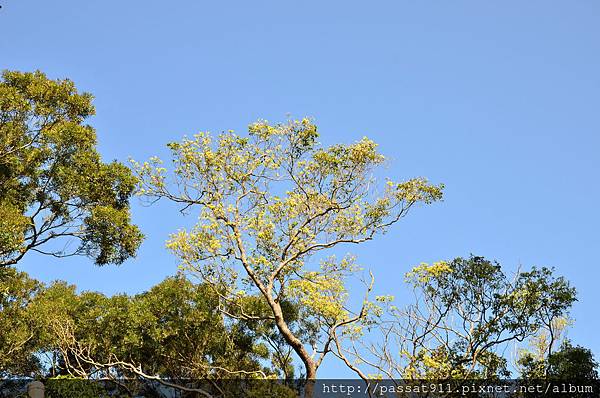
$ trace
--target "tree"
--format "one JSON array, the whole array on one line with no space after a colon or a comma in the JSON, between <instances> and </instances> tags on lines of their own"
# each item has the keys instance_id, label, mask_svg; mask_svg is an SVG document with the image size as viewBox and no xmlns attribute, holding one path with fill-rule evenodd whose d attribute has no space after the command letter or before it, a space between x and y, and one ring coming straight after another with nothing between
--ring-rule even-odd
<instances>
[{"instance_id":1,"label":"tree","mask_svg":"<svg viewBox=\"0 0 600 398\"><path fill-rule=\"evenodd\" d=\"M567 379L585 379L596 380L598 376L597 368L598 364L594 359L593 353L589 349L579 346L573 346L570 341L565 341L558 351L551 353L548 359L548 376L564 380Z\"/></svg>"},{"instance_id":2,"label":"tree","mask_svg":"<svg viewBox=\"0 0 600 398\"><path fill-rule=\"evenodd\" d=\"M140 193L152 199L164 198L181 205L184 212L197 208L198 223L190 230L182 230L172 236L167 246L181 259L182 266L215 288L224 306L230 309L225 315L233 318L271 320L286 344L292 348L302 362L306 379L314 379L324 356L334 351L340 332L367 316L368 304L353 312L347 309L348 293L343 280L359 271L353 257L322 257L319 266L311 262L312 256L344 244L359 244L371 240L397 222L417 203L428 204L442 199L442 187L429 184L425 179L418 178L399 183L387 181L378 196L373 174L384 160L375 143L365 138L353 144L321 147L318 142L317 127L308 119L273 125L261 120L249 126L249 137L239 136L230 131L214 138L208 133L199 133L192 138L169 144L173 158L174 170L169 174L158 158L135 166L142 181ZM310 334L301 336L291 328L282 306L287 302L297 303L301 309L301 318ZM257 294L269 310L267 315L248 313L240 303L241 298Z\"/></svg>"},{"instance_id":3,"label":"tree","mask_svg":"<svg viewBox=\"0 0 600 398\"><path fill-rule=\"evenodd\" d=\"M42 288L42 284L28 277L25 273L16 271L13 267L0 268L0 377L4 378L10 375L27 375L36 371L41 365L35 355L39 343L37 328L33 327L35 320L30 317L28 308Z\"/></svg>"},{"instance_id":4,"label":"tree","mask_svg":"<svg viewBox=\"0 0 600 398\"><path fill-rule=\"evenodd\" d=\"M597 380L598 376L597 369L598 365L591 350L580 346L575 346L568 340L564 340L558 350L541 359L537 358L531 353L524 353L519 359L519 363L521 367L521 378L537 379L547 378L559 380Z\"/></svg>"},{"instance_id":5,"label":"tree","mask_svg":"<svg viewBox=\"0 0 600 398\"><path fill-rule=\"evenodd\" d=\"M536 356L534 351L521 353L518 362L520 373L520 377L526 380L544 380L552 385L550 391L558 393L568 385L570 397L586 397L595 396L590 392L597 391L600 386L597 369L598 365L591 350L580 346L573 346L570 340L564 339L558 350L549 353L546 349L542 357ZM536 397L540 394L525 393L520 396L529 397Z\"/></svg>"},{"instance_id":6,"label":"tree","mask_svg":"<svg viewBox=\"0 0 600 398\"><path fill-rule=\"evenodd\" d=\"M241 375L255 375L264 377L272 372L259 363L267 357L268 352L255 344L251 330L241 323L225 325L218 309L215 294L204 285L194 285L180 275L165 280L144 293L135 296L119 295L109 297L93 292L75 293L75 287L57 282L38 295L31 311L44 315L40 321L46 338L44 352L55 353L52 368L47 371L52 375L66 375L86 379L109 378L123 384L128 384L129 389L139 388L141 384L130 380L140 380L142 384L157 380L165 384L185 389L184 383L178 384L181 379L191 384L195 381L237 377Z\"/></svg>"},{"instance_id":7,"label":"tree","mask_svg":"<svg viewBox=\"0 0 600 398\"><path fill-rule=\"evenodd\" d=\"M137 227L130 222L129 201L137 181L127 167L117 162L103 163L96 149L96 133L92 127L83 123L95 112L90 94L78 92L70 80L50 80L42 72L28 73L5 71L0 82L0 267L16 264L30 251L61 257L80 254L89 256L99 265L122 262L135 254L143 236ZM78 245L70 247L72 239L78 240Z\"/></svg>"},{"instance_id":8,"label":"tree","mask_svg":"<svg viewBox=\"0 0 600 398\"><path fill-rule=\"evenodd\" d=\"M273 326L254 321L225 322L219 309L218 297L211 287L201 284L193 284L181 274L166 279L146 292L132 296L121 294L109 297L96 292L76 293L75 286L58 281L46 286L9 267L1 270L10 274L1 286L3 292L0 310L0 374L6 377L39 377L52 381L53 388L66 391L74 385L79 389L110 391L116 389L131 395L161 396L158 391L166 386L185 392L211 391L223 396L235 396L239 385L221 381L248 378L264 379L281 377L281 363L273 357L274 349L262 343L270 340ZM290 391L284 386L266 385L251 386L258 397L267 393ZM248 310L261 311L255 298L249 297L243 303ZM99 380L111 380L104 386L92 386Z\"/></svg>"},{"instance_id":9,"label":"tree","mask_svg":"<svg viewBox=\"0 0 600 398\"><path fill-rule=\"evenodd\" d=\"M413 289L415 302L404 308L393 306L390 296L379 299L388 311L374 323L373 328L381 337L366 345L361 335L345 350L345 354L363 364L371 374L392 379L484 379L508 377L510 373L507 359L503 354L510 349L510 344L524 341L545 330L555 330L556 320L565 318L576 297L575 289L562 277L554 277L549 268L535 268L527 272L519 271L513 279L506 276L498 263L476 256L457 258L451 261L419 265L406 275L406 280Z\"/></svg>"}]
</instances>

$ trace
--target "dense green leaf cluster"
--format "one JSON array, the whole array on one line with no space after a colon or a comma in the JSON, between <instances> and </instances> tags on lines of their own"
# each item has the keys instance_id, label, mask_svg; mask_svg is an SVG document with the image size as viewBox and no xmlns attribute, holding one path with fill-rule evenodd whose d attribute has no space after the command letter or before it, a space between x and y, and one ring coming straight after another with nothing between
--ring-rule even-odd
<instances>
[{"instance_id":1,"label":"dense green leaf cluster","mask_svg":"<svg viewBox=\"0 0 600 398\"><path fill-rule=\"evenodd\" d=\"M80 254L88 255L99 265L119 263L134 255L142 239L140 230L130 222L129 199L135 187L136 179L127 167L117 162L103 163L96 149L96 134L94 129L84 122L95 113L91 94L78 92L70 80L50 80L42 72L26 73L5 71L0 81L0 266L15 264L29 251L61 256ZM73 239L79 242L71 248L68 241Z\"/></svg>"},{"instance_id":2,"label":"dense green leaf cluster","mask_svg":"<svg viewBox=\"0 0 600 398\"><path fill-rule=\"evenodd\" d=\"M34 355L38 348L39 337L37 329L29 311L31 303L43 288L42 284L28 277L25 273L17 271L10 267L0 269L0 378L11 374L23 376L35 372L41 365L38 358Z\"/></svg>"},{"instance_id":3,"label":"dense green leaf cluster","mask_svg":"<svg viewBox=\"0 0 600 398\"><path fill-rule=\"evenodd\" d=\"M351 352L369 363L374 374L388 377L440 379L484 379L510 377L515 369L506 353L521 344L533 345L542 361L551 354L553 346L560 341L560 333L568 324L568 313L576 298L576 291L563 277L555 276L552 269L534 267L528 271L519 271L512 277L505 274L499 264L479 256L419 265L406 274L406 281L413 289L415 301L404 308L394 305L391 298L380 298L380 302L387 310L370 326L383 335L383 344L375 348L371 345L365 350ZM364 345L359 334L357 344ZM522 350L516 353L522 356L527 352Z\"/></svg>"},{"instance_id":4,"label":"dense green leaf cluster","mask_svg":"<svg viewBox=\"0 0 600 398\"><path fill-rule=\"evenodd\" d=\"M65 376L87 379L109 378L126 379L128 388L141 388L145 375L170 380L196 380L279 377L293 377L288 362L277 361L273 356L273 348L278 345L273 322L257 321L225 322L219 308L222 303L213 289L203 284L194 284L181 275L168 278L146 292L131 296L121 294L110 297L96 292L77 293L74 286L59 281L46 286L11 268L4 268L0 284L0 375L48 377ZM266 308L257 297L249 297L244 300L245 309L258 314ZM286 312L292 317L295 310L290 307Z\"/></svg>"},{"instance_id":5,"label":"dense green leaf cluster","mask_svg":"<svg viewBox=\"0 0 600 398\"><path fill-rule=\"evenodd\" d=\"M521 367L521 376L525 378L535 379L545 377L558 380L571 380L583 379L594 380L598 378L598 374L597 370L598 364L595 360L593 354L589 349L579 346L574 346L569 340L565 340L558 350L552 353L548 357L541 359L537 359L533 354L528 353L519 358L519 363Z\"/></svg>"}]
</instances>

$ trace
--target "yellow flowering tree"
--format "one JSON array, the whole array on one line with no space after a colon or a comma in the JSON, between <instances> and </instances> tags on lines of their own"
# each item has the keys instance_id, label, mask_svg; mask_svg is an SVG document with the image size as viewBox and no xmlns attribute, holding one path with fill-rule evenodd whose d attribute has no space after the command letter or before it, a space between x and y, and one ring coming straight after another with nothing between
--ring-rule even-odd
<instances>
[{"instance_id":1,"label":"yellow flowering tree","mask_svg":"<svg viewBox=\"0 0 600 398\"><path fill-rule=\"evenodd\" d=\"M307 119L277 124L261 121L251 124L247 136L239 136L230 131L217 136L201 133L168 145L172 153L173 169L168 171L158 157L143 163L134 163L141 180L140 193L154 200L163 198L181 205L182 211L195 213L199 220L193 228L181 230L172 235L166 246L181 259L182 266L215 288L221 298L221 309L226 316L272 323L286 344L303 362L306 379L314 379L324 356L334 351L340 331L358 323L367 316L369 306L367 301L356 311L348 310L345 279L359 272L353 257L337 258L325 255L320 261L313 261L314 256L343 244L359 244L371 240L404 217L411 208L419 203L428 204L442 199L442 186L431 185L424 178L415 178L400 183L389 181L377 186L373 172L385 161L374 142L366 138L352 144L324 147L319 144L316 124ZM258 294L268 311L262 311L243 305L241 298ZM287 304L298 306L302 325L296 329L284 311Z\"/></svg>"}]
</instances>

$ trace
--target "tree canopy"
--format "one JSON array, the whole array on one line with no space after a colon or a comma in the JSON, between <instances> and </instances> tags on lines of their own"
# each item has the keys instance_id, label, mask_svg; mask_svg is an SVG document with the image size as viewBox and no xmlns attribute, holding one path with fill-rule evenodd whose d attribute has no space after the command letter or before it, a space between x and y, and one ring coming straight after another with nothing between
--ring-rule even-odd
<instances>
[{"instance_id":1,"label":"tree canopy","mask_svg":"<svg viewBox=\"0 0 600 398\"><path fill-rule=\"evenodd\" d=\"M30 251L61 257L79 254L90 256L98 265L113 263L118 264L134 255L142 239L142 233L130 221L129 200L135 187L136 179L127 167L118 162L104 163L96 149L96 134L94 129L84 122L95 113L91 94L78 92L73 82L66 80L52 80L40 72L28 73L4 71L0 83L0 267L15 264Z\"/></svg>"},{"instance_id":2,"label":"tree canopy","mask_svg":"<svg viewBox=\"0 0 600 398\"><path fill-rule=\"evenodd\" d=\"M316 126L309 118L274 124L262 120L249 125L247 134L202 132L167 145L172 156L169 167L158 158L133 163L133 170L117 161L105 163L96 149L96 132L87 122L94 113L91 94L78 92L71 80L51 80L42 73L5 72L0 81L0 378L37 377L46 379L51 396L102 396L105 389L82 380L106 380L118 394L160 396L160 388L171 387L195 395L239 396L239 385L227 386L216 380L284 380L283 384L254 385L243 393L250 397L296 397L294 379L305 378L307 395L324 359L331 356L366 381L373 378L457 380L503 378L516 374L526 378L597 378L597 364L591 351L565 338L571 305L577 300L575 287L548 267L534 267L508 275L497 262L475 255L416 266L404 275L405 286L415 301L399 304L392 295L373 297L374 273L360 266L352 253L339 257L340 247L352 247L376 239L405 217L414 207L441 201L444 187L420 177L399 181L377 179L385 159L374 142L365 137L353 143L322 146ZM144 236L130 217L130 199L135 192L146 200L168 200L196 219L193 227L173 232L165 246L179 258L181 271L140 294L107 296L97 292L78 292L76 286L57 281L46 285L14 267L29 251L56 257L85 255L98 265L119 264L135 254ZM350 289L351 278L365 286L356 299L356 283ZM515 364L505 353L514 348Z\"/></svg>"},{"instance_id":3,"label":"tree canopy","mask_svg":"<svg viewBox=\"0 0 600 398\"><path fill-rule=\"evenodd\" d=\"M94 396L106 391L159 396L164 387L191 393L210 392L219 396L239 396L240 381L284 379L283 383L247 384L247 396L274 397L292 396L299 386L295 381L293 351L270 317L271 310L260 295L247 296L233 303L224 303L212 284L191 282L182 272L167 279L145 292L134 295L119 294L111 297L95 292L75 292L75 286L60 282L45 285L10 267L5 269L0 287L0 376L34 376L46 379L51 390L62 391L60 397ZM337 356L364 378L389 378L393 380L486 380L518 376L528 379L568 380L597 379L597 364L591 351L563 339L564 320L575 297L575 291L564 278L554 276L550 269L521 270L516 277L508 278L497 264L479 256L431 264L421 264L407 274L407 286L415 290L415 301L404 307L394 307L391 297L381 296L369 305L370 316L358 319L354 327L338 331L346 337L334 341ZM301 339L310 338L310 333L302 334L304 302L281 302L285 320ZM523 344L527 349L518 351L518 363L510 365L511 344ZM246 317L225 317L224 313L253 315ZM85 380L106 380L105 384L84 383ZM551 351L547 348L560 342L560 346Z\"/></svg>"},{"instance_id":4,"label":"tree canopy","mask_svg":"<svg viewBox=\"0 0 600 398\"><path fill-rule=\"evenodd\" d=\"M201 390L198 386L209 381L246 378L261 379L286 377L288 363L279 361L275 354L277 340L272 331L273 325L247 321L225 322L219 309L218 297L211 288L203 284L193 284L181 274L168 278L145 292L135 295L120 294L109 297L97 292L75 292L75 286L60 282L45 285L28 277L25 273L6 268L0 285L0 377L74 378L84 380L113 380L113 387L128 393L139 393L174 384L178 389ZM252 296L244 300L247 307L261 312Z\"/></svg>"},{"instance_id":5,"label":"tree canopy","mask_svg":"<svg viewBox=\"0 0 600 398\"><path fill-rule=\"evenodd\" d=\"M541 358L547 358L558 339L557 323L568 317L569 311L576 298L576 291L564 277L556 277L550 268L534 268L528 271L519 270L513 278L504 272L500 264L478 256L418 265L406 274L407 287L412 289L415 301L405 306L396 305L391 297L380 297L382 312L371 327L376 335L365 339L363 335L354 336L355 341L344 351L348 357L363 363L366 374L395 379L485 379L510 377L513 367L506 355L519 343L525 344L531 339L544 335L551 336L543 346Z\"/></svg>"},{"instance_id":6,"label":"tree canopy","mask_svg":"<svg viewBox=\"0 0 600 398\"><path fill-rule=\"evenodd\" d=\"M308 118L274 125L262 120L249 126L247 137L230 132L214 137L206 132L168 145L172 152L173 169L169 173L158 158L135 166L141 179L140 193L154 199L164 198L181 205L183 211L195 211L199 221L192 230L182 230L172 236L167 246L182 260L182 266L215 288L224 303L234 304L247 295L259 295L270 310L265 319L272 320L283 338L303 362L306 377L313 380L323 358L332 351L340 330L366 316L366 306L353 313L347 309L347 294L344 279L359 271L352 255L339 259L329 256L322 257L316 268L309 260L315 255L343 244L358 244L371 240L404 217L413 206L441 200L443 187L431 184L421 177L401 182L388 181L378 185L373 174L384 161L374 142L366 138L352 144L323 147L319 144L317 128ZM313 333L303 338L293 331L283 313L282 303L290 301L299 304L305 324L303 328ZM243 306L237 305L238 311L226 313L233 318L253 319L256 315L243 311Z\"/></svg>"}]
</instances>

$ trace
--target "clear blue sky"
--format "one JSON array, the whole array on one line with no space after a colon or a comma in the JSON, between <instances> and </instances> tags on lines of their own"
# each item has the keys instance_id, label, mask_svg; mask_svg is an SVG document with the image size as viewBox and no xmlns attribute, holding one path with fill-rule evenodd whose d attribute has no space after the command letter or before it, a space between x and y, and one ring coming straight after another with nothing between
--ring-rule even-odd
<instances>
[{"instance_id":1,"label":"clear blue sky","mask_svg":"<svg viewBox=\"0 0 600 398\"><path fill-rule=\"evenodd\" d=\"M42 70L52 77L68 77L96 96L97 116L91 120L98 133L100 150L106 160L145 159L155 154L164 155L164 144L200 130L243 130L248 123L259 118L284 121L286 115L315 117L325 143L350 142L369 135L392 160L385 174L397 178L424 176L447 185L444 203L417 210L383 239L355 250L361 263L375 270L379 291L396 291L402 287L402 276L413 264L476 254L499 260L505 267L552 265L578 288L580 301L572 312L577 321L569 336L600 354L600 268L598 262L600 211L600 155L600 4L596 1L390 1L368 2L334 1L176 1L56 1L0 0L0 69ZM177 261L163 249L167 235L185 223L172 207L144 208L136 201L132 212L147 236L137 258L119 267L96 268L84 259L55 260L31 255L19 266L41 280L65 279L83 288L109 293L142 291L176 271Z\"/></svg>"}]
</instances>

